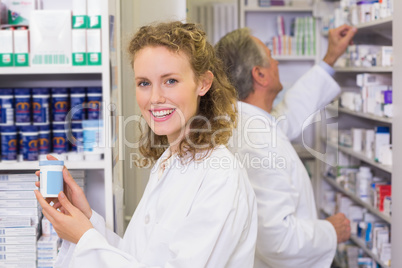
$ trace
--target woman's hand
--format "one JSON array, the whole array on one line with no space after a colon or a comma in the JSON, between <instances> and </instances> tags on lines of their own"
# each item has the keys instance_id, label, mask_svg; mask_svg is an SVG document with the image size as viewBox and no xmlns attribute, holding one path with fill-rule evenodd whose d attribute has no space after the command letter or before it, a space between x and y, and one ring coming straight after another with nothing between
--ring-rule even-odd
<instances>
[{"instance_id":1,"label":"woman's hand","mask_svg":"<svg viewBox=\"0 0 402 268\"><path fill-rule=\"evenodd\" d=\"M57 210L49 204L47 202L43 197L38 190L34 190L37 199L42 207L42 211L44 215L52 224L54 229L60 238L67 240L76 244L84 234L86 232L93 227L91 223L87 217L81 210L72 205L63 192L60 192L58 196L58 200L63 208L67 213L65 214Z\"/></svg>"},{"instance_id":2,"label":"woman's hand","mask_svg":"<svg viewBox=\"0 0 402 268\"><path fill-rule=\"evenodd\" d=\"M68 199L72 204L72 205L76 207L89 219L91 218L92 214L92 210L87 200L83 191L74 180L65 165L63 169L64 188L64 192ZM47 203L54 202L54 208L56 209L60 208L63 213L68 213L62 206L62 205L57 198L46 198ZM58 159L50 155L46 155L48 160L58 160ZM40 176L40 171L36 171L35 175ZM40 188L40 182L36 182L36 186Z\"/></svg>"}]
</instances>

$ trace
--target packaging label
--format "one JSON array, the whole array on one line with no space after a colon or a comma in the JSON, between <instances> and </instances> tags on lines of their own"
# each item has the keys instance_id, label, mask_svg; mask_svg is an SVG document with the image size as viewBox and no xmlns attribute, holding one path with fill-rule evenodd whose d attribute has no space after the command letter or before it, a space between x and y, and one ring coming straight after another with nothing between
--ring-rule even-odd
<instances>
[{"instance_id":1,"label":"packaging label","mask_svg":"<svg viewBox=\"0 0 402 268\"><path fill-rule=\"evenodd\" d=\"M7 134L3 133L1 136L1 159L7 161L13 161L17 160L17 134Z\"/></svg>"},{"instance_id":2,"label":"packaging label","mask_svg":"<svg viewBox=\"0 0 402 268\"><path fill-rule=\"evenodd\" d=\"M88 17L85 15L77 15L72 17L72 28L75 29L86 29L88 26Z\"/></svg>"},{"instance_id":3,"label":"packaging label","mask_svg":"<svg viewBox=\"0 0 402 268\"><path fill-rule=\"evenodd\" d=\"M14 54L14 62L16 67L24 67L29 66L29 54L27 53L21 53L17 54Z\"/></svg>"},{"instance_id":4,"label":"packaging label","mask_svg":"<svg viewBox=\"0 0 402 268\"><path fill-rule=\"evenodd\" d=\"M59 171L47 171L47 194L52 195L56 195L61 191L63 191L63 173Z\"/></svg>"},{"instance_id":5,"label":"packaging label","mask_svg":"<svg viewBox=\"0 0 402 268\"><path fill-rule=\"evenodd\" d=\"M36 135L22 135L23 137L23 158L24 160L33 161L37 161L38 159L38 136Z\"/></svg>"},{"instance_id":6,"label":"packaging label","mask_svg":"<svg viewBox=\"0 0 402 268\"><path fill-rule=\"evenodd\" d=\"M99 15L94 15L92 16L88 16L89 23L88 28L93 29L100 29L101 27L101 16Z\"/></svg>"},{"instance_id":7,"label":"packaging label","mask_svg":"<svg viewBox=\"0 0 402 268\"><path fill-rule=\"evenodd\" d=\"M0 67L9 67L13 66L13 54L11 53L0 53Z\"/></svg>"},{"instance_id":8,"label":"packaging label","mask_svg":"<svg viewBox=\"0 0 402 268\"><path fill-rule=\"evenodd\" d=\"M101 55L101 53L97 53L91 52L92 53L87 53L88 61L88 65L101 65L102 60Z\"/></svg>"},{"instance_id":9,"label":"packaging label","mask_svg":"<svg viewBox=\"0 0 402 268\"><path fill-rule=\"evenodd\" d=\"M78 66L88 65L87 64L87 58L86 53L72 53L73 63L73 65Z\"/></svg>"},{"instance_id":10,"label":"packaging label","mask_svg":"<svg viewBox=\"0 0 402 268\"><path fill-rule=\"evenodd\" d=\"M15 109L15 117L16 125L19 125L19 123L30 123L31 121L31 104L30 97L28 96L26 97L17 97L15 98L16 102Z\"/></svg>"},{"instance_id":11,"label":"packaging label","mask_svg":"<svg viewBox=\"0 0 402 268\"><path fill-rule=\"evenodd\" d=\"M49 98L45 98L37 97L33 96L33 119L34 125L47 124L49 124Z\"/></svg>"},{"instance_id":12,"label":"packaging label","mask_svg":"<svg viewBox=\"0 0 402 268\"><path fill-rule=\"evenodd\" d=\"M39 154L43 155L44 154L49 154L51 150L50 145L50 132L48 133L40 133L39 136Z\"/></svg>"},{"instance_id":13,"label":"packaging label","mask_svg":"<svg viewBox=\"0 0 402 268\"><path fill-rule=\"evenodd\" d=\"M56 97L58 96L53 96L52 99L52 111L53 121L56 122L61 122L65 121L66 116L68 112L68 99L67 94L64 98L64 96Z\"/></svg>"},{"instance_id":14,"label":"packaging label","mask_svg":"<svg viewBox=\"0 0 402 268\"><path fill-rule=\"evenodd\" d=\"M62 131L53 131L53 152L56 153L60 154L68 152L69 147L69 143L67 141L67 136L64 130L60 130Z\"/></svg>"},{"instance_id":15,"label":"packaging label","mask_svg":"<svg viewBox=\"0 0 402 268\"><path fill-rule=\"evenodd\" d=\"M102 96L88 96L88 104L87 119L90 120L95 120L100 118L100 105L101 107Z\"/></svg>"},{"instance_id":16,"label":"packaging label","mask_svg":"<svg viewBox=\"0 0 402 268\"><path fill-rule=\"evenodd\" d=\"M11 95L10 98L0 98L0 125L13 125L14 123L14 109L13 104L14 100Z\"/></svg>"}]
</instances>

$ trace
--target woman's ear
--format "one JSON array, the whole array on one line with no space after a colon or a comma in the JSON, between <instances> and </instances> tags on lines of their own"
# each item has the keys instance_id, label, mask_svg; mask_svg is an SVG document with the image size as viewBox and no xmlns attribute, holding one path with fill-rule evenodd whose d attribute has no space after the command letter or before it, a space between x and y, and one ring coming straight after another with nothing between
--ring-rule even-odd
<instances>
[{"instance_id":1,"label":"woman's ear","mask_svg":"<svg viewBox=\"0 0 402 268\"><path fill-rule=\"evenodd\" d=\"M209 90L211 88L214 76L212 72L210 71L208 71L201 77L199 86L198 91L198 95L200 96L204 96Z\"/></svg>"}]
</instances>

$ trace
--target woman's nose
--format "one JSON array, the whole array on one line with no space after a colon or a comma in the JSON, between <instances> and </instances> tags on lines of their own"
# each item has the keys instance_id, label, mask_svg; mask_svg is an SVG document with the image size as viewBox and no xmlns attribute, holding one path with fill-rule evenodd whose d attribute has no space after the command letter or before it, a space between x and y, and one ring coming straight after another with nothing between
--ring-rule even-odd
<instances>
[{"instance_id":1,"label":"woman's nose","mask_svg":"<svg viewBox=\"0 0 402 268\"><path fill-rule=\"evenodd\" d=\"M152 89L151 102L153 104L157 104L164 103L166 99L165 98L161 89L157 87L155 87Z\"/></svg>"}]
</instances>

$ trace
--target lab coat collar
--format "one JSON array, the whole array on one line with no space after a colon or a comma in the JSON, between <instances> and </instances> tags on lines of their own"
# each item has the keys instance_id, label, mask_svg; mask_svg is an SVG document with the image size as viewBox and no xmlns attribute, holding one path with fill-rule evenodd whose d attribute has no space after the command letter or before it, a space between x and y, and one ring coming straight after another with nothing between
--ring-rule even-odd
<instances>
[{"instance_id":1,"label":"lab coat collar","mask_svg":"<svg viewBox=\"0 0 402 268\"><path fill-rule=\"evenodd\" d=\"M250 104L240 101L238 101L237 104L239 114L244 113L252 115L260 115L267 116L271 121L275 119L271 114L264 110L254 105Z\"/></svg>"}]
</instances>

